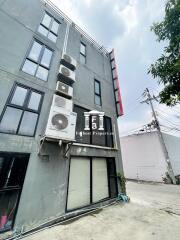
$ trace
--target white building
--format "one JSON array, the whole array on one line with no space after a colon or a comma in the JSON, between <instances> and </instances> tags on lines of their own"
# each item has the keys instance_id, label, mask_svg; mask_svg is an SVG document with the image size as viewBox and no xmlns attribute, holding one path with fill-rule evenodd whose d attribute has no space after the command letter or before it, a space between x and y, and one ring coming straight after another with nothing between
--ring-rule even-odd
<instances>
[{"instance_id":1,"label":"white building","mask_svg":"<svg viewBox=\"0 0 180 240\"><path fill-rule=\"evenodd\" d=\"M162 182L164 177L166 176L167 169L167 165L165 159L163 151L157 132L150 132L148 133L135 134L127 136L121 138L121 145L122 155L124 170L125 177L128 179ZM172 135L166 134L163 133L164 140L169 154L169 156L174 173L175 176L180 175L180 138L176 137Z\"/></svg>"}]
</instances>

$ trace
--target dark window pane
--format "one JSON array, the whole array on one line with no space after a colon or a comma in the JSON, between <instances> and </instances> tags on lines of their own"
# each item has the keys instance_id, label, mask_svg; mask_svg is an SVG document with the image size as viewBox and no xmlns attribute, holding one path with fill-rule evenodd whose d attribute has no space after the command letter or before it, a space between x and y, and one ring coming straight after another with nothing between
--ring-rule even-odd
<instances>
[{"instance_id":1,"label":"dark window pane","mask_svg":"<svg viewBox=\"0 0 180 240\"><path fill-rule=\"evenodd\" d=\"M58 37L54 34L50 32L49 31L48 37L51 41L56 42L57 38Z\"/></svg>"},{"instance_id":2,"label":"dark window pane","mask_svg":"<svg viewBox=\"0 0 180 240\"><path fill-rule=\"evenodd\" d=\"M11 103L16 105L23 106L24 104L25 98L28 90L22 87L18 86L17 86L14 93L13 98L12 97Z\"/></svg>"},{"instance_id":3,"label":"dark window pane","mask_svg":"<svg viewBox=\"0 0 180 240\"><path fill-rule=\"evenodd\" d=\"M105 131L103 130L98 130L99 126L99 118L97 115L96 119L93 120L93 122L97 128L96 130L93 130L93 123L92 125L92 144L95 145L106 146L106 140ZM92 123L92 119L90 116L90 120Z\"/></svg>"},{"instance_id":4,"label":"dark window pane","mask_svg":"<svg viewBox=\"0 0 180 240\"><path fill-rule=\"evenodd\" d=\"M95 81L95 93L100 94L100 83L97 81Z\"/></svg>"},{"instance_id":5,"label":"dark window pane","mask_svg":"<svg viewBox=\"0 0 180 240\"><path fill-rule=\"evenodd\" d=\"M113 158L108 158L107 161L108 172L110 192L110 197L113 198L111 197L116 197L117 195L117 185L116 170L115 159Z\"/></svg>"},{"instance_id":6,"label":"dark window pane","mask_svg":"<svg viewBox=\"0 0 180 240\"><path fill-rule=\"evenodd\" d=\"M41 94L34 92L32 92L31 95L28 106L28 108L32 109L37 111L39 107L39 105L41 98Z\"/></svg>"},{"instance_id":7,"label":"dark window pane","mask_svg":"<svg viewBox=\"0 0 180 240\"><path fill-rule=\"evenodd\" d=\"M116 174L115 159L113 158L108 158L108 168L109 176L111 177L115 177L116 175Z\"/></svg>"},{"instance_id":8,"label":"dark window pane","mask_svg":"<svg viewBox=\"0 0 180 240\"><path fill-rule=\"evenodd\" d=\"M48 32L48 31L45 27L44 28L41 24L38 29L38 33L39 32L45 36L47 36Z\"/></svg>"},{"instance_id":9,"label":"dark window pane","mask_svg":"<svg viewBox=\"0 0 180 240\"><path fill-rule=\"evenodd\" d=\"M95 96L95 104L100 106L101 104L101 100L100 96L96 95Z\"/></svg>"},{"instance_id":10,"label":"dark window pane","mask_svg":"<svg viewBox=\"0 0 180 240\"><path fill-rule=\"evenodd\" d=\"M49 28L51 21L51 17L47 14L45 14L43 19L42 22L43 26L44 25L48 28Z\"/></svg>"},{"instance_id":11,"label":"dark window pane","mask_svg":"<svg viewBox=\"0 0 180 240\"><path fill-rule=\"evenodd\" d=\"M41 64L45 66L45 67L49 67L52 55L52 51L46 48L45 49L41 60Z\"/></svg>"},{"instance_id":12,"label":"dark window pane","mask_svg":"<svg viewBox=\"0 0 180 240\"><path fill-rule=\"evenodd\" d=\"M84 64L86 63L86 59L85 56L84 56L80 54L80 61L83 65Z\"/></svg>"},{"instance_id":13,"label":"dark window pane","mask_svg":"<svg viewBox=\"0 0 180 240\"><path fill-rule=\"evenodd\" d=\"M89 111L85 109L77 106L74 106L74 112L78 113L77 114L76 132L76 141L79 142L83 143L90 144L90 131L84 131L85 125L85 121L84 112L88 112ZM83 134L84 133L86 134Z\"/></svg>"},{"instance_id":14,"label":"dark window pane","mask_svg":"<svg viewBox=\"0 0 180 240\"><path fill-rule=\"evenodd\" d=\"M22 69L22 71L23 71L31 75L34 75L37 67L37 64L34 63L28 60L26 60Z\"/></svg>"},{"instance_id":15,"label":"dark window pane","mask_svg":"<svg viewBox=\"0 0 180 240\"><path fill-rule=\"evenodd\" d=\"M22 187L24 180L25 175L28 162L26 157L24 156L15 156L17 157L12 157L12 161L10 165L10 173L8 177L7 186L17 186Z\"/></svg>"},{"instance_id":16,"label":"dark window pane","mask_svg":"<svg viewBox=\"0 0 180 240\"><path fill-rule=\"evenodd\" d=\"M38 116L38 114L30 112L26 112L26 110L23 115L22 122L21 120L21 125L19 130L19 134L27 135L32 136L34 135L35 128Z\"/></svg>"},{"instance_id":17,"label":"dark window pane","mask_svg":"<svg viewBox=\"0 0 180 240\"><path fill-rule=\"evenodd\" d=\"M7 107L0 124L0 131L11 133L16 133L19 122L21 117L22 112L23 111L15 108L9 107Z\"/></svg>"},{"instance_id":18,"label":"dark window pane","mask_svg":"<svg viewBox=\"0 0 180 240\"><path fill-rule=\"evenodd\" d=\"M84 54L85 56L86 54L86 46L85 45L81 43L80 48L80 53Z\"/></svg>"},{"instance_id":19,"label":"dark window pane","mask_svg":"<svg viewBox=\"0 0 180 240\"><path fill-rule=\"evenodd\" d=\"M110 178L109 182L110 180L110 197L112 198L117 196L117 182L116 178Z\"/></svg>"},{"instance_id":20,"label":"dark window pane","mask_svg":"<svg viewBox=\"0 0 180 240\"><path fill-rule=\"evenodd\" d=\"M45 81L47 80L48 74L48 70L40 66L39 66L37 71L36 76L37 77Z\"/></svg>"},{"instance_id":21,"label":"dark window pane","mask_svg":"<svg viewBox=\"0 0 180 240\"><path fill-rule=\"evenodd\" d=\"M106 136L106 146L109 147L113 147L113 140L112 129L111 118L107 117L104 118L105 122L105 130L107 135Z\"/></svg>"},{"instance_id":22,"label":"dark window pane","mask_svg":"<svg viewBox=\"0 0 180 240\"><path fill-rule=\"evenodd\" d=\"M35 41L34 42L32 46L31 50L29 54L29 58L30 58L37 62L39 58L40 53L42 48L42 45Z\"/></svg>"},{"instance_id":23,"label":"dark window pane","mask_svg":"<svg viewBox=\"0 0 180 240\"><path fill-rule=\"evenodd\" d=\"M56 35L58 32L59 23L54 20L53 19L52 28L51 26L51 31L55 33Z\"/></svg>"},{"instance_id":24,"label":"dark window pane","mask_svg":"<svg viewBox=\"0 0 180 240\"><path fill-rule=\"evenodd\" d=\"M9 169L11 165L11 159L9 157L5 156L1 156L0 158L2 159L1 162L2 160L2 164L0 172L0 189L4 187L7 182L8 175ZM1 204L0 206L1 208Z\"/></svg>"},{"instance_id":25,"label":"dark window pane","mask_svg":"<svg viewBox=\"0 0 180 240\"><path fill-rule=\"evenodd\" d=\"M4 157L0 157L0 177L1 175L2 169L3 167Z\"/></svg>"}]
</instances>

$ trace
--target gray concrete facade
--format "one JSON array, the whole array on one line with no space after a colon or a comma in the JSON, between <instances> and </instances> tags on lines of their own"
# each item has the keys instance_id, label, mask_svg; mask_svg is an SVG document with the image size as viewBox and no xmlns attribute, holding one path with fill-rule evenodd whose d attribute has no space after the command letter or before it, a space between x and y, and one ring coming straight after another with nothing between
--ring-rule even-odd
<instances>
[{"instance_id":1,"label":"gray concrete facade","mask_svg":"<svg viewBox=\"0 0 180 240\"><path fill-rule=\"evenodd\" d=\"M63 158L63 152L57 144L49 143L44 144L43 151L50 156L48 160L44 159L38 155L40 140L44 133L47 122L54 91L56 86L57 78L64 41L67 24L65 20L50 7L39 0L1 0L0 3L0 72L0 113L2 113L8 97L15 82L21 83L38 90L44 93L44 97L36 132L35 137L29 137L4 133L0 133L0 152L21 153L29 153L30 157L22 192L15 220L14 229L29 229L50 220L65 214L66 208L69 165L69 159ZM80 156L114 157L116 161L116 168L117 172L123 172L116 114L111 71L109 57L105 56L71 25L69 35L67 47L67 53L78 61L78 65L76 75L76 82L74 85L73 103L91 110L96 109L100 111L104 111L106 116L111 117L113 129L114 127L116 134L114 142L117 142L117 147L113 149L100 147L79 145L74 144L69 155ZM34 38L45 44L54 51L48 78L46 82L21 71L22 65L28 52ZM57 42L53 43L37 31L45 11L49 13L60 22ZM101 83L102 93L102 107L95 106L94 101L94 78L98 79ZM82 65L79 61L79 50L81 41L85 43L87 47L87 63Z\"/></svg>"}]
</instances>

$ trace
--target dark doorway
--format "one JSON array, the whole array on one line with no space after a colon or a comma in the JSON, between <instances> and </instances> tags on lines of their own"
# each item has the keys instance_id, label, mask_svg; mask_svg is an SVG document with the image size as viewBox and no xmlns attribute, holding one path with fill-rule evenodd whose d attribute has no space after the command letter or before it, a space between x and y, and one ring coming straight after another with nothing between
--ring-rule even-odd
<instances>
[{"instance_id":1,"label":"dark doorway","mask_svg":"<svg viewBox=\"0 0 180 240\"><path fill-rule=\"evenodd\" d=\"M29 154L4 153L0 152L0 232L5 231L12 229L18 205L19 200L23 185L27 167L29 159Z\"/></svg>"}]
</instances>

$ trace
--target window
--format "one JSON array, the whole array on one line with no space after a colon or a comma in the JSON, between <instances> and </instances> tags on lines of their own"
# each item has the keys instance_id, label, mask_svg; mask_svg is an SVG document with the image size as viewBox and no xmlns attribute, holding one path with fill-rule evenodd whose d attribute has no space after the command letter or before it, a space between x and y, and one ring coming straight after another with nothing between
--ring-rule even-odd
<instances>
[{"instance_id":1,"label":"window","mask_svg":"<svg viewBox=\"0 0 180 240\"><path fill-rule=\"evenodd\" d=\"M102 105L101 96L101 89L100 82L96 80L94 80L94 86L95 100L95 104L101 106Z\"/></svg>"},{"instance_id":2,"label":"window","mask_svg":"<svg viewBox=\"0 0 180 240\"><path fill-rule=\"evenodd\" d=\"M80 62L84 64L86 63L86 45L85 44L81 42L80 47Z\"/></svg>"},{"instance_id":3,"label":"window","mask_svg":"<svg viewBox=\"0 0 180 240\"><path fill-rule=\"evenodd\" d=\"M14 220L17 209L18 203L20 196L24 180L29 159L29 155L27 154L16 154L4 153L0 153L0 219L3 219L3 217L8 217L4 219L6 220L1 222L0 227L0 232L6 231L11 229L13 225Z\"/></svg>"},{"instance_id":4,"label":"window","mask_svg":"<svg viewBox=\"0 0 180 240\"><path fill-rule=\"evenodd\" d=\"M6 133L16 134L21 135L34 136L39 116L43 95L42 93L28 87L18 84L16 84L11 95L8 100L3 113L1 117L0 126L0 131Z\"/></svg>"},{"instance_id":5,"label":"window","mask_svg":"<svg viewBox=\"0 0 180 240\"><path fill-rule=\"evenodd\" d=\"M39 32L43 35L49 38L51 41L56 42L58 34L59 22L54 19L54 18L49 15L50 14L45 13L45 14L41 23L38 29L38 33Z\"/></svg>"},{"instance_id":6,"label":"window","mask_svg":"<svg viewBox=\"0 0 180 240\"><path fill-rule=\"evenodd\" d=\"M69 182L68 191L67 206L67 210L71 210L90 205L90 204L98 202L106 199L111 198L117 197L117 185L116 176L115 159L100 157L101 158L91 157L72 157L70 163Z\"/></svg>"},{"instance_id":7,"label":"window","mask_svg":"<svg viewBox=\"0 0 180 240\"><path fill-rule=\"evenodd\" d=\"M104 146L111 147L111 149L114 145L113 144L113 134L112 127L111 118L104 116L104 130L97 130L99 129L93 130L91 125L89 131L85 130L87 131L84 130L85 126L85 121L84 112L88 112L90 111L86 109L76 105L74 105L74 112L78 113L77 114L76 133L76 141L80 143L87 144ZM97 120L97 126L98 128L99 121L98 117ZM90 124L91 122L91 117L90 119Z\"/></svg>"},{"instance_id":8,"label":"window","mask_svg":"<svg viewBox=\"0 0 180 240\"><path fill-rule=\"evenodd\" d=\"M87 134L83 134L84 129L85 127L85 123L84 112L88 112L89 110L86 109L78 106L74 105L74 112L78 113L77 114L76 129L76 141L82 143L86 144L90 144L91 143L90 138L91 137L90 134L91 134L90 131L86 131Z\"/></svg>"},{"instance_id":9,"label":"window","mask_svg":"<svg viewBox=\"0 0 180 240\"><path fill-rule=\"evenodd\" d=\"M109 194L111 198L116 197L118 192L117 185L117 181L116 168L115 159L113 158L107 158L107 166L108 172L109 188Z\"/></svg>"},{"instance_id":10,"label":"window","mask_svg":"<svg viewBox=\"0 0 180 240\"><path fill-rule=\"evenodd\" d=\"M37 77L41 79L42 80L47 81L48 75L49 70L53 52L51 50L41 43L35 40L34 41L27 57L21 70L29 74Z\"/></svg>"}]
</instances>

